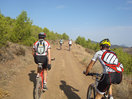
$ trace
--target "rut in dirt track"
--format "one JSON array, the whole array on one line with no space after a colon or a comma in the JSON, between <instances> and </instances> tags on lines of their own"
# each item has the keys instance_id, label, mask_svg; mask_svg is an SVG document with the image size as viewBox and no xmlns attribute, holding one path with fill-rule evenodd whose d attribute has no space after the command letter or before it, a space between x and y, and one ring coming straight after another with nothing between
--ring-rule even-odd
<instances>
[{"instance_id":1,"label":"rut in dirt track","mask_svg":"<svg viewBox=\"0 0 132 99\"><path fill-rule=\"evenodd\" d=\"M48 90L42 94L42 99L85 99L86 97L87 88L89 83L89 78L84 76L82 73L85 68L85 67L80 64L78 60L74 57L72 51L68 51L68 46L64 45L61 51L57 47L53 47L51 50L51 56L54 57L55 57L55 61L52 62L52 68L48 73L48 79L47 84ZM11 92L14 94L9 97L5 98L8 99L34 99L34 94L35 86L36 78L35 80L36 74L36 64L32 64L29 66L17 76L16 80L17 81L13 84Z\"/></svg>"}]
</instances>

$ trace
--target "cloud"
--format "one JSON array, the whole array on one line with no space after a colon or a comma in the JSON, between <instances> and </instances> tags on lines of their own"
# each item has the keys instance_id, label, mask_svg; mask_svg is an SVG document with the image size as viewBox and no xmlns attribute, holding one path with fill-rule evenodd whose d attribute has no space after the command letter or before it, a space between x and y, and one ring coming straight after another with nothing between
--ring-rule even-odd
<instances>
[{"instance_id":1,"label":"cloud","mask_svg":"<svg viewBox=\"0 0 132 99\"><path fill-rule=\"evenodd\" d=\"M60 9L65 8L65 6L63 5L59 5L55 8Z\"/></svg>"},{"instance_id":2,"label":"cloud","mask_svg":"<svg viewBox=\"0 0 132 99\"><path fill-rule=\"evenodd\" d=\"M125 5L117 8L119 10L132 10L132 5L131 7L132 1L132 0L127 0Z\"/></svg>"},{"instance_id":3,"label":"cloud","mask_svg":"<svg viewBox=\"0 0 132 99\"><path fill-rule=\"evenodd\" d=\"M128 0L130 1L127 1L128 4L132 4L132 1Z\"/></svg>"},{"instance_id":4,"label":"cloud","mask_svg":"<svg viewBox=\"0 0 132 99\"><path fill-rule=\"evenodd\" d=\"M132 7L118 7L118 10L132 10Z\"/></svg>"},{"instance_id":5,"label":"cloud","mask_svg":"<svg viewBox=\"0 0 132 99\"><path fill-rule=\"evenodd\" d=\"M109 28L109 30L118 32L117 31L124 33L127 32L131 33L132 31L132 26L118 26L114 27Z\"/></svg>"}]
</instances>

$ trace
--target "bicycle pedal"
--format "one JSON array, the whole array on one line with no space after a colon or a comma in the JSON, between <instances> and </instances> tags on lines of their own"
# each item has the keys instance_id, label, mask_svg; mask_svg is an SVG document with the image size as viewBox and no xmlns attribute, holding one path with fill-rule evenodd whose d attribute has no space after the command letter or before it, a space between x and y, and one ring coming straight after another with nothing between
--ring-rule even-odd
<instances>
[{"instance_id":1,"label":"bicycle pedal","mask_svg":"<svg viewBox=\"0 0 132 99\"><path fill-rule=\"evenodd\" d=\"M38 78L40 77L36 77L36 80L40 79Z\"/></svg>"},{"instance_id":2,"label":"bicycle pedal","mask_svg":"<svg viewBox=\"0 0 132 99\"><path fill-rule=\"evenodd\" d=\"M108 95L105 95L105 97L108 97Z\"/></svg>"},{"instance_id":3,"label":"bicycle pedal","mask_svg":"<svg viewBox=\"0 0 132 99\"><path fill-rule=\"evenodd\" d=\"M47 91L47 89L42 89L42 93L43 92Z\"/></svg>"}]
</instances>

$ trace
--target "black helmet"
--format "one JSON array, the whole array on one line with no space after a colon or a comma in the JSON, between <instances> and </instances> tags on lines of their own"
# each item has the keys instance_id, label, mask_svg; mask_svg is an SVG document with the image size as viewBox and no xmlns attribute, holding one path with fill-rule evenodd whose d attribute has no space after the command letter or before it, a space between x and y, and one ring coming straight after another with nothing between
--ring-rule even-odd
<instances>
[{"instance_id":1,"label":"black helmet","mask_svg":"<svg viewBox=\"0 0 132 99\"><path fill-rule=\"evenodd\" d=\"M38 34L39 39L44 39L46 37L46 33L42 32Z\"/></svg>"}]
</instances>

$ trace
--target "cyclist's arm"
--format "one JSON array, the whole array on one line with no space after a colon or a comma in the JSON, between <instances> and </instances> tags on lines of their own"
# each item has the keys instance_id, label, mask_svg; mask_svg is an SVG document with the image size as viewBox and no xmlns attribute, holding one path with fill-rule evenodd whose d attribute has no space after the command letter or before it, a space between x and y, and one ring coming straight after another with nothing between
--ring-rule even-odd
<instances>
[{"instance_id":1,"label":"cyclist's arm","mask_svg":"<svg viewBox=\"0 0 132 99\"><path fill-rule=\"evenodd\" d=\"M94 56L89 64L86 69L86 75L87 75L93 66L96 62L98 57L99 52L96 52Z\"/></svg>"},{"instance_id":2,"label":"cyclist's arm","mask_svg":"<svg viewBox=\"0 0 132 99\"><path fill-rule=\"evenodd\" d=\"M33 57L35 53L35 45L33 45L32 53Z\"/></svg>"},{"instance_id":3,"label":"cyclist's arm","mask_svg":"<svg viewBox=\"0 0 132 99\"><path fill-rule=\"evenodd\" d=\"M51 58L50 49L48 49L48 64L51 64Z\"/></svg>"},{"instance_id":4,"label":"cyclist's arm","mask_svg":"<svg viewBox=\"0 0 132 99\"><path fill-rule=\"evenodd\" d=\"M33 57L34 56L35 50L33 47L32 52Z\"/></svg>"},{"instance_id":5,"label":"cyclist's arm","mask_svg":"<svg viewBox=\"0 0 132 99\"><path fill-rule=\"evenodd\" d=\"M91 60L91 61L87 67L86 70L86 75L87 75L95 63L96 61Z\"/></svg>"}]
</instances>

